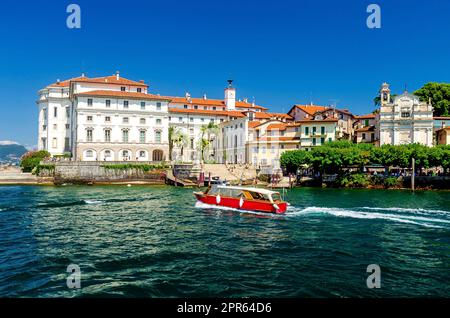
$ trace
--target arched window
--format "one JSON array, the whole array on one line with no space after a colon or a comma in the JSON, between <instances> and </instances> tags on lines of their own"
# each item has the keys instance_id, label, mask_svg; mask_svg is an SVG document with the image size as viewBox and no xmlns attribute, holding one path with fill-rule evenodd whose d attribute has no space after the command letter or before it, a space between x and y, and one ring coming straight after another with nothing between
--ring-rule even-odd
<instances>
[{"instance_id":1,"label":"arched window","mask_svg":"<svg viewBox=\"0 0 450 318\"><path fill-rule=\"evenodd\" d=\"M163 151L161 150L155 150L153 151L152 160L155 161L162 161L163 159Z\"/></svg>"},{"instance_id":2,"label":"arched window","mask_svg":"<svg viewBox=\"0 0 450 318\"><path fill-rule=\"evenodd\" d=\"M91 150L87 150L86 153L86 157L88 158L92 158L93 156L93 151Z\"/></svg>"},{"instance_id":3,"label":"arched window","mask_svg":"<svg viewBox=\"0 0 450 318\"><path fill-rule=\"evenodd\" d=\"M139 151L139 157L141 158L145 158L146 156L146 151Z\"/></svg>"},{"instance_id":4,"label":"arched window","mask_svg":"<svg viewBox=\"0 0 450 318\"><path fill-rule=\"evenodd\" d=\"M122 153L122 157L126 159L129 157L129 151L127 150L123 150Z\"/></svg>"},{"instance_id":5,"label":"arched window","mask_svg":"<svg viewBox=\"0 0 450 318\"><path fill-rule=\"evenodd\" d=\"M104 157L107 158L111 157L111 151L109 150L105 150L104 153Z\"/></svg>"}]
</instances>

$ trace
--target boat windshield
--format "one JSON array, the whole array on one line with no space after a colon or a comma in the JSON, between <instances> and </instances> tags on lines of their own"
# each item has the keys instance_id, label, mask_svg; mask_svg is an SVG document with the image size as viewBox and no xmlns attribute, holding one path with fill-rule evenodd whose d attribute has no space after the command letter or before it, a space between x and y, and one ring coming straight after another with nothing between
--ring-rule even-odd
<instances>
[{"instance_id":1,"label":"boat windshield","mask_svg":"<svg viewBox=\"0 0 450 318\"><path fill-rule=\"evenodd\" d=\"M272 193L272 199L274 202L277 201L282 201L282 199L280 193L276 192L278 193Z\"/></svg>"}]
</instances>

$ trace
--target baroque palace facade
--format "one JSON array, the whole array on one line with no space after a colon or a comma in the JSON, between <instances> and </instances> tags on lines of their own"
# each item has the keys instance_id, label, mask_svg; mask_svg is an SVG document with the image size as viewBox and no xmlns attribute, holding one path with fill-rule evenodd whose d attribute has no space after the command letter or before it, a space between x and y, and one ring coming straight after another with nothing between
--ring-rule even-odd
<instances>
[{"instance_id":1,"label":"baroque palace facade","mask_svg":"<svg viewBox=\"0 0 450 318\"><path fill-rule=\"evenodd\" d=\"M39 91L38 105L39 109L39 150L48 150L53 157L68 154L74 161L158 161L197 162L236 163L278 167L280 155L285 151L297 149L308 150L334 140L351 140L358 143L371 143L375 145L409 143L416 142L428 145L441 141L448 142L446 123L450 123L450 118L433 118L431 104L420 102L416 96L406 93L391 100L389 85L383 84L380 91L381 106L378 112L355 117L349 110L329 106L307 105L295 105L286 113L271 113L267 108L237 97L231 79L225 88L223 99L209 99L206 95L196 98L187 93L183 97L165 96L149 93L149 86L143 81L135 81L123 78L118 72L111 76L91 78L84 76L54 83ZM173 145L172 153L169 155L169 130L181 136ZM214 129L205 129L208 125Z\"/></svg>"}]
</instances>

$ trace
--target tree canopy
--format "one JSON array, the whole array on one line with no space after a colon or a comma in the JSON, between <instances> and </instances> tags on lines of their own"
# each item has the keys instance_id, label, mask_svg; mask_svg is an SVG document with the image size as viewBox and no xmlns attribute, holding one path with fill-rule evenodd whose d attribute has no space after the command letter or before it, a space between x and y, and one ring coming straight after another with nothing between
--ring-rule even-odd
<instances>
[{"instance_id":1,"label":"tree canopy","mask_svg":"<svg viewBox=\"0 0 450 318\"><path fill-rule=\"evenodd\" d=\"M428 102L431 98L431 102L434 108L434 116L450 116L450 84L446 83L441 83L431 82L426 84L418 90L413 93L419 97L421 101Z\"/></svg>"},{"instance_id":2,"label":"tree canopy","mask_svg":"<svg viewBox=\"0 0 450 318\"><path fill-rule=\"evenodd\" d=\"M297 169L305 166L312 167L315 171L323 173L339 173L343 168L352 166L363 167L369 164L378 164L387 167L394 167L407 168L411 167L412 158L414 158L417 169L436 167L442 167L446 170L450 168L450 146L446 145L441 145L434 147L429 147L419 144L397 145L399 146L388 145L384 145L380 147L375 147L370 144L354 144L348 141L335 141L314 148L310 151L301 150L289 151L285 152L281 155L280 164L290 172L295 172Z\"/></svg>"}]
</instances>

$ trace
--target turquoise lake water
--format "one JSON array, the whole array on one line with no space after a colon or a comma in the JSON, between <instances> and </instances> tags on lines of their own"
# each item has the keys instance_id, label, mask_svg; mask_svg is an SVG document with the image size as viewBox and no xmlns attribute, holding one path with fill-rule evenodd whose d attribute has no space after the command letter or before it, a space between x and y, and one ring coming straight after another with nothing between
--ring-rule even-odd
<instances>
[{"instance_id":1,"label":"turquoise lake water","mask_svg":"<svg viewBox=\"0 0 450 318\"><path fill-rule=\"evenodd\" d=\"M291 204L286 215L272 216L198 206L192 194L192 189L165 187L123 186L95 187L68 186L64 187L0 187L0 297L75 297L84 296L107 297L343 297L385 297L450 296L450 192L418 192L383 190L302 189L289 190L286 197ZM381 269L381 289L369 289L366 284L368 264L378 264ZM81 289L69 289L66 284L68 264L77 264L81 270Z\"/></svg>"}]
</instances>

